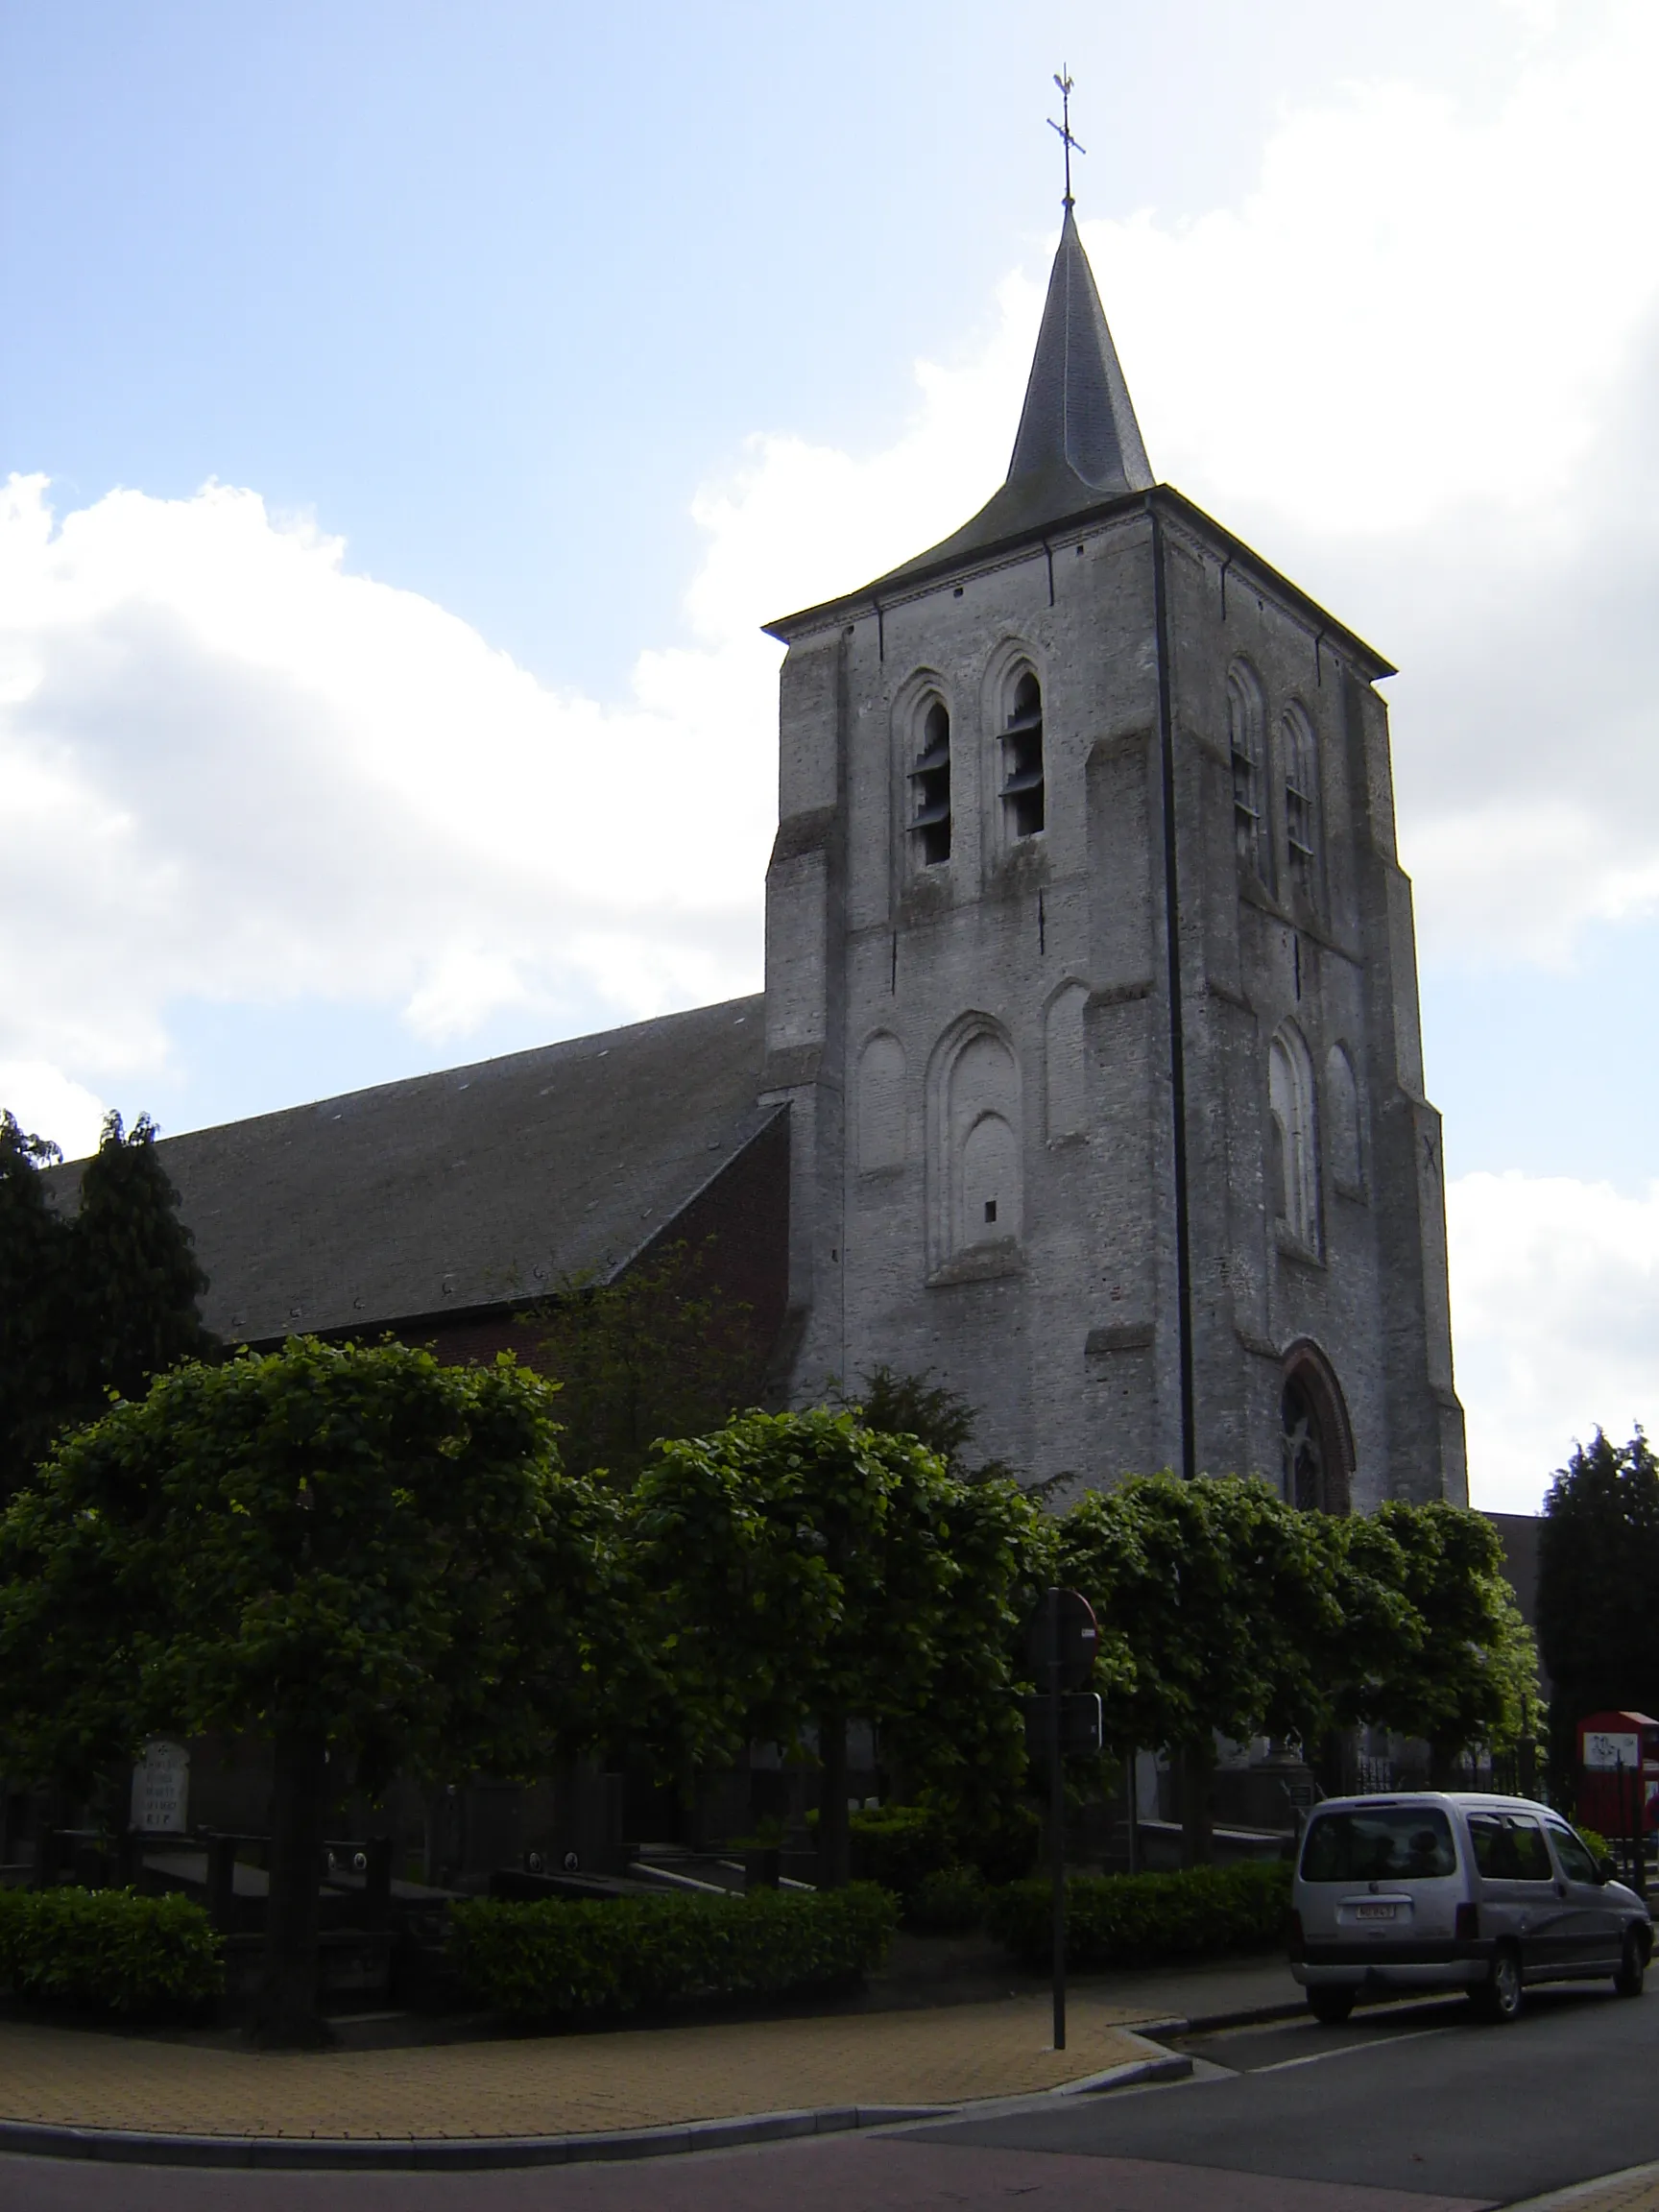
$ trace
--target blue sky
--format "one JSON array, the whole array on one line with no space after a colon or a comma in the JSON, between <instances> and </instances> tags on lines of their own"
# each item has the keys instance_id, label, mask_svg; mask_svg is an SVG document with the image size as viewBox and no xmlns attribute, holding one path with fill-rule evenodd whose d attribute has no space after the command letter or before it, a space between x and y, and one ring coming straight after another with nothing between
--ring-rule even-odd
<instances>
[{"instance_id":1,"label":"blue sky","mask_svg":"<svg viewBox=\"0 0 1659 2212\"><path fill-rule=\"evenodd\" d=\"M0 737L15 748L0 816L0 919L23 955L0 974L0 1074L21 1113L77 1144L106 1102L184 1128L754 986L772 778L767 613L904 556L966 517L1002 470L1058 210L1052 68L1075 75L1079 209L1156 466L1391 653L1403 853L1417 880L1430 1090L1447 1113L1460 1373L1491 1495L1524 1499L1595 1418L1623 1430L1659 1397L1659 1202L1651 1197L1659 780L1643 637L1652 605L1659 269L1652 187L1618 114L1653 56L1645 10L1598 0L1126 6L561 7L517 0L280 7L0 0L0 474L18 478L0 536ZM1564 1310L1559 1221L1575 1223L1597 1299Z\"/></svg>"}]
</instances>

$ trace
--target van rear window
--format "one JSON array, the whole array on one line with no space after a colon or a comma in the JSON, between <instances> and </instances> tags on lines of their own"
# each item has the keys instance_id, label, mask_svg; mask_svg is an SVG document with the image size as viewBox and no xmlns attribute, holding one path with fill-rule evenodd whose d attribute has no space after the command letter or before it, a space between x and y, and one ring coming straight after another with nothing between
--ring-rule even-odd
<instances>
[{"instance_id":1,"label":"van rear window","mask_svg":"<svg viewBox=\"0 0 1659 2212\"><path fill-rule=\"evenodd\" d=\"M1344 1882L1448 1876L1455 1872L1455 1854L1448 1817L1439 1807L1386 1806L1371 1810L1353 1810L1316 1814L1310 1825L1302 1852L1301 1876L1307 1882Z\"/></svg>"}]
</instances>

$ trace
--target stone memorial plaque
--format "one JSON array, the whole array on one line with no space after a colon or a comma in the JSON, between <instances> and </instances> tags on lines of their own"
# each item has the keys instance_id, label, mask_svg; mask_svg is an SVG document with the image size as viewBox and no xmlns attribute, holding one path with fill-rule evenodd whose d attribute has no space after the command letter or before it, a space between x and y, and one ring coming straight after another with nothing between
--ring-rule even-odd
<instances>
[{"instance_id":1,"label":"stone memorial plaque","mask_svg":"<svg viewBox=\"0 0 1659 2212\"><path fill-rule=\"evenodd\" d=\"M178 1835L187 1831L189 1754L180 1744L156 1740L146 1746L144 1759L132 1771L132 1828L142 1833Z\"/></svg>"}]
</instances>

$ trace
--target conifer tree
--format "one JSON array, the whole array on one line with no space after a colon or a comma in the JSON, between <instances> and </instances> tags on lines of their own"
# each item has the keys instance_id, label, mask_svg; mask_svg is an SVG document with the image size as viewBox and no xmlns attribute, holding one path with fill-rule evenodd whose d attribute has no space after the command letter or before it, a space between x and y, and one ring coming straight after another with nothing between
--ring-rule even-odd
<instances>
[{"instance_id":1,"label":"conifer tree","mask_svg":"<svg viewBox=\"0 0 1659 2212\"><path fill-rule=\"evenodd\" d=\"M102 1413L112 1391L129 1399L142 1394L152 1375L213 1349L196 1304L207 1282L193 1257L190 1234L177 1215L178 1197L155 1151L155 1126L145 1116L127 1133L118 1113L107 1116L98 1151L83 1170L78 1213L55 1208L43 1171L61 1160L59 1146L23 1131L11 1113L0 1114L0 1503L12 1496L62 1432Z\"/></svg>"},{"instance_id":2,"label":"conifer tree","mask_svg":"<svg viewBox=\"0 0 1659 2212\"><path fill-rule=\"evenodd\" d=\"M213 1341L201 1323L197 1303L208 1281L194 1258L191 1234L177 1215L178 1195L155 1152L156 1126L146 1114L126 1133L119 1113L106 1118L98 1151L84 1171L79 1213L71 1225L78 1357L84 1374L86 1396L100 1402L112 1389L129 1398L140 1395L151 1378L186 1358L203 1357Z\"/></svg>"},{"instance_id":3,"label":"conifer tree","mask_svg":"<svg viewBox=\"0 0 1659 2212\"><path fill-rule=\"evenodd\" d=\"M1651 1596L1659 1576L1659 1462L1640 1428L1627 1445L1617 1445L1599 1428L1590 1446L1576 1446L1566 1467L1557 1472L1546 1499L1540 1530L1537 1601L1539 1652L1551 1681L1551 1761L1558 1775L1569 1770L1575 1755L1574 1737L1576 1719L1602 1709L1659 1712L1659 1617Z\"/></svg>"},{"instance_id":4,"label":"conifer tree","mask_svg":"<svg viewBox=\"0 0 1659 2212\"><path fill-rule=\"evenodd\" d=\"M0 1503L11 1495L48 1448L60 1418L63 1352L71 1336L68 1236L50 1205L41 1168L58 1161L59 1149L41 1137L25 1133L9 1111L0 1115Z\"/></svg>"}]
</instances>

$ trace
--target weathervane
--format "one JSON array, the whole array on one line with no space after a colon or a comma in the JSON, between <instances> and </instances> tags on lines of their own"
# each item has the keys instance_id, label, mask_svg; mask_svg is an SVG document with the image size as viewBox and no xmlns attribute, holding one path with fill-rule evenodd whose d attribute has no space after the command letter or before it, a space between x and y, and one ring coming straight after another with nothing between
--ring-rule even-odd
<instances>
[{"instance_id":1,"label":"weathervane","mask_svg":"<svg viewBox=\"0 0 1659 2212\"><path fill-rule=\"evenodd\" d=\"M1062 93L1063 103L1063 120L1059 124L1048 118L1049 125L1062 138L1065 149L1065 196L1063 204L1070 211L1073 205L1070 174L1070 157L1073 148L1081 155L1087 151L1070 132L1069 116L1069 99L1073 84L1064 63L1062 72L1055 75L1053 81Z\"/></svg>"}]
</instances>

